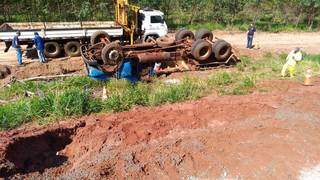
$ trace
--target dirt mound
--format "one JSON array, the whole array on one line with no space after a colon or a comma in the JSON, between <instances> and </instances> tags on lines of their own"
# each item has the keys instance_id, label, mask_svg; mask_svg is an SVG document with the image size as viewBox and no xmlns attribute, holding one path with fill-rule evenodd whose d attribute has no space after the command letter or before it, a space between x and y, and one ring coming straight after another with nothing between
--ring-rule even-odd
<instances>
[{"instance_id":1,"label":"dirt mound","mask_svg":"<svg viewBox=\"0 0 320 180\"><path fill-rule=\"evenodd\" d=\"M0 133L0 176L13 175L10 177L34 179L54 177L64 179L102 178L167 179L192 179L196 178L229 179L294 179L299 177L300 173L313 168L320 164L320 135L318 130L320 126L319 80L313 87L306 87L296 83L281 81L263 83L261 86L278 84L277 91L266 93L259 93L243 96L228 96L222 97L210 96L197 101L176 104L153 108L137 108L128 112L90 116L81 118L76 122L67 122L47 128L14 130Z\"/></svg>"},{"instance_id":2,"label":"dirt mound","mask_svg":"<svg viewBox=\"0 0 320 180\"><path fill-rule=\"evenodd\" d=\"M2 79L1 84L4 84L17 79L19 80L34 77L42 76L57 75L75 73L80 74L84 74L85 67L83 64L83 62L80 57L78 58L66 58L62 60L57 59L49 61L48 63L42 64L38 62L27 62L25 66L11 66L10 69L10 73L5 75L3 81ZM1 72L2 66L0 66L0 80L1 78Z\"/></svg>"},{"instance_id":3,"label":"dirt mound","mask_svg":"<svg viewBox=\"0 0 320 180\"><path fill-rule=\"evenodd\" d=\"M4 79L5 78L9 75L11 74L11 70L9 66L4 65L0 65L0 79Z\"/></svg>"},{"instance_id":4,"label":"dirt mound","mask_svg":"<svg viewBox=\"0 0 320 180\"><path fill-rule=\"evenodd\" d=\"M15 69L14 75L17 79L21 79L39 76L54 75L65 74L84 71L85 66L84 68L83 61L79 58L73 58L71 59L57 60L53 60L48 63L42 64L37 62L35 63L27 64L26 66Z\"/></svg>"}]
</instances>

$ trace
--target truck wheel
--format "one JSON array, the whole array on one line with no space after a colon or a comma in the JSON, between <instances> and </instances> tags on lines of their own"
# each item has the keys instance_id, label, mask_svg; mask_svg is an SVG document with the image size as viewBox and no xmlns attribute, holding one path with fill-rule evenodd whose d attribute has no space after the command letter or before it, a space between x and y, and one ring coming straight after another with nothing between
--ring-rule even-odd
<instances>
[{"instance_id":1,"label":"truck wheel","mask_svg":"<svg viewBox=\"0 0 320 180\"><path fill-rule=\"evenodd\" d=\"M117 69L119 65L123 58L123 53L121 47L118 43L110 43L105 46L102 51L102 55L101 56L104 63L105 66L106 64L106 70L109 72L115 72Z\"/></svg>"},{"instance_id":2,"label":"truck wheel","mask_svg":"<svg viewBox=\"0 0 320 180\"><path fill-rule=\"evenodd\" d=\"M209 59L212 54L212 47L210 43L205 40L201 39L200 39L193 43L193 44L191 48L191 53L196 60L200 61L204 61Z\"/></svg>"},{"instance_id":3,"label":"truck wheel","mask_svg":"<svg viewBox=\"0 0 320 180\"><path fill-rule=\"evenodd\" d=\"M183 28L183 29L178 30L175 35L175 39L179 38L176 36L181 33L180 32L185 30L187 30Z\"/></svg>"},{"instance_id":4,"label":"truck wheel","mask_svg":"<svg viewBox=\"0 0 320 180\"><path fill-rule=\"evenodd\" d=\"M156 41L158 46L161 47L166 47L170 46L174 44L174 39L171 38L166 36L165 36L158 38Z\"/></svg>"},{"instance_id":5,"label":"truck wheel","mask_svg":"<svg viewBox=\"0 0 320 180\"><path fill-rule=\"evenodd\" d=\"M90 39L90 41L91 45L98 44L96 43L103 42L107 44L111 42L110 39L110 37L107 32L103 31L97 31L93 33Z\"/></svg>"},{"instance_id":6,"label":"truck wheel","mask_svg":"<svg viewBox=\"0 0 320 180\"><path fill-rule=\"evenodd\" d=\"M60 45L56 42L48 42L46 43L45 44L45 48L44 52L46 57L53 58L55 58L61 55L61 50Z\"/></svg>"},{"instance_id":7,"label":"truck wheel","mask_svg":"<svg viewBox=\"0 0 320 180\"><path fill-rule=\"evenodd\" d=\"M64 50L67 56L73 57L80 56L80 43L76 41L71 41L67 43L64 46Z\"/></svg>"},{"instance_id":8,"label":"truck wheel","mask_svg":"<svg viewBox=\"0 0 320 180\"><path fill-rule=\"evenodd\" d=\"M208 39L210 41L214 40L213 39L213 33L210 31L206 29L201 29L197 31L195 35L196 40L201 39Z\"/></svg>"},{"instance_id":9,"label":"truck wheel","mask_svg":"<svg viewBox=\"0 0 320 180\"><path fill-rule=\"evenodd\" d=\"M232 52L231 50L232 50L231 44L223 40L219 40L215 42L212 46L213 51L216 59L218 61L223 61L227 60L230 56Z\"/></svg>"},{"instance_id":10,"label":"truck wheel","mask_svg":"<svg viewBox=\"0 0 320 180\"><path fill-rule=\"evenodd\" d=\"M175 38L177 42L178 41L186 39L192 39L192 41L195 37L194 38L194 33L191 31L184 29L180 31L176 34Z\"/></svg>"}]
</instances>

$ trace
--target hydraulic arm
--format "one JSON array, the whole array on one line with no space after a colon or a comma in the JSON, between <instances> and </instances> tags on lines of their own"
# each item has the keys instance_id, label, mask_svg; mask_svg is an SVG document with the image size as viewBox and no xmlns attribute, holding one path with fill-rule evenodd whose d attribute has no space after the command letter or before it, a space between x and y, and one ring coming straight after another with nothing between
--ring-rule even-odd
<instances>
[{"instance_id":1,"label":"hydraulic arm","mask_svg":"<svg viewBox=\"0 0 320 180\"><path fill-rule=\"evenodd\" d=\"M122 26L124 30L130 37L130 42L132 46L134 42L134 36L138 27L138 16L140 8L140 7L132 5L129 4L128 0L115 0L115 20L118 24Z\"/></svg>"}]
</instances>

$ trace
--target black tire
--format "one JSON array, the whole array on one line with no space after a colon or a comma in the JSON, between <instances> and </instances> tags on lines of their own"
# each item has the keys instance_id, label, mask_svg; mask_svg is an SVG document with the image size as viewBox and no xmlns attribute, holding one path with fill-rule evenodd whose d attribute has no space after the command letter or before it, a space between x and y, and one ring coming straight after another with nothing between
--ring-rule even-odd
<instances>
[{"instance_id":1,"label":"black tire","mask_svg":"<svg viewBox=\"0 0 320 180\"><path fill-rule=\"evenodd\" d=\"M159 38L156 40L158 46L161 47L168 47L173 45L174 43L174 39L164 36Z\"/></svg>"},{"instance_id":2,"label":"black tire","mask_svg":"<svg viewBox=\"0 0 320 180\"><path fill-rule=\"evenodd\" d=\"M191 51L191 53L196 60L200 61L204 61L209 59L212 54L212 47L210 43L205 40L201 39L200 39L196 41L192 44Z\"/></svg>"},{"instance_id":3,"label":"black tire","mask_svg":"<svg viewBox=\"0 0 320 180\"><path fill-rule=\"evenodd\" d=\"M214 40L213 39L213 33L210 31L206 29L201 29L197 31L195 35L195 38L196 40L201 39L208 39L210 41Z\"/></svg>"},{"instance_id":4,"label":"black tire","mask_svg":"<svg viewBox=\"0 0 320 180\"><path fill-rule=\"evenodd\" d=\"M56 58L60 56L62 51L61 52L61 48L60 45L56 42L48 42L46 43L45 44L45 48L44 52L46 57L52 58Z\"/></svg>"},{"instance_id":5,"label":"black tire","mask_svg":"<svg viewBox=\"0 0 320 180\"><path fill-rule=\"evenodd\" d=\"M185 30L187 29L181 29L177 31L175 35L175 39L177 39L178 34L180 34L180 32Z\"/></svg>"},{"instance_id":6,"label":"black tire","mask_svg":"<svg viewBox=\"0 0 320 180\"><path fill-rule=\"evenodd\" d=\"M110 41L110 37L107 32L103 31L96 31L95 34L94 32L90 38L90 41L91 45L92 45L102 42L103 39L106 43L108 43L112 42Z\"/></svg>"},{"instance_id":7,"label":"black tire","mask_svg":"<svg viewBox=\"0 0 320 180\"><path fill-rule=\"evenodd\" d=\"M71 57L75 57L80 56L80 43L76 41L71 41L67 43L64 46L64 50L66 55Z\"/></svg>"},{"instance_id":8,"label":"black tire","mask_svg":"<svg viewBox=\"0 0 320 180\"><path fill-rule=\"evenodd\" d=\"M123 53L121 47L118 43L110 43L105 46L102 51L102 59L104 64L107 68L107 71L110 72L115 72L119 66L123 58Z\"/></svg>"},{"instance_id":9,"label":"black tire","mask_svg":"<svg viewBox=\"0 0 320 180\"><path fill-rule=\"evenodd\" d=\"M217 61L226 61L230 56L232 52L232 49L231 44L223 40L219 40L215 42L212 46L213 52L215 57Z\"/></svg>"},{"instance_id":10,"label":"black tire","mask_svg":"<svg viewBox=\"0 0 320 180\"><path fill-rule=\"evenodd\" d=\"M194 40L195 37L193 32L185 29L184 29L180 31L176 34L175 38L177 42L178 41L186 39L189 39Z\"/></svg>"}]
</instances>

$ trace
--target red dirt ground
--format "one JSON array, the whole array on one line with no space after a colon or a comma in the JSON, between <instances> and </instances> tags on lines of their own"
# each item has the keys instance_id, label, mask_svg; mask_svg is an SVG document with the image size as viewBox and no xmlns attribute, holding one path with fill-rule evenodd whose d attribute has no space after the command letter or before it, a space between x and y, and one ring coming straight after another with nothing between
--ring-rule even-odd
<instances>
[{"instance_id":1,"label":"red dirt ground","mask_svg":"<svg viewBox=\"0 0 320 180\"><path fill-rule=\"evenodd\" d=\"M318 78L314 86L307 87L295 82L283 81L264 82L259 86L273 89L272 92L258 93L242 96L229 96L219 97L212 95L193 102L180 103L153 108L137 107L131 111L122 113L94 115L60 123L47 127L29 127L0 133L0 176L10 176L14 178L45 179L52 177L63 179L125 179L264 179L297 179L310 170L320 164L320 110L320 79Z\"/></svg>"}]
</instances>

